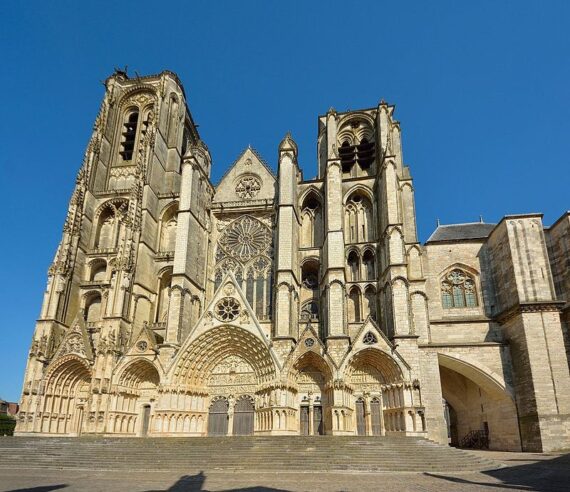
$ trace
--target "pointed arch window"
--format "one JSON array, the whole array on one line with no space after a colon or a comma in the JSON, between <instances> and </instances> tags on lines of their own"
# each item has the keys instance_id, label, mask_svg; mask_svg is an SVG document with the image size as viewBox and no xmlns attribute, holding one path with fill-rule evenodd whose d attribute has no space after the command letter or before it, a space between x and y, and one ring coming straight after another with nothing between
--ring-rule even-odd
<instances>
[{"instance_id":1,"label":"pointed arch window","mask_svg":"<svg viewBox=\"0 0 570 492\"><path fill-rule=\"evenodd\" d=\"M365 316L369 315L372 319L377 320L376 307L376 292L373 286L368 286L365 291L364 298L365 296Z\"/></svg>"},{"instance_id":2,"label":"pointed arch window","mask_svg":"<svg viewBox=\"0 0 570 492\"><path fill-rule=\"evenodd\" d=\"M372 204L366 195L355 190L348 199L345 206L345 237L347 243L368 242L374 240L375 235L374 231L373 210Z\"/></svg>"},{"instance_id":3,"label":"pointed arch window","mask_svg":"<svg viewBox=\"0 0 570 492\"><path fill-rule=\"evenodd\" d=\"M131 161L133 155L135 144L136 138L136 134L138 123L139 115L138 111L132 111L128 116L123 126L121 147L121 151L120 153L123 161Z\"/></svg>"},{"instance_id":4,"label":"pointed arch window","mask_svg":"<svg viewBox=\"0 0 570 492\"><path fill-rule=\"evenodd\" d=\"M175 248L178 204L172 204L163 214L160 226L160 237L159 252L174 252Z\"/></svg>"},{"instance_id":5,"label":"pointed arch window","mask_svg":"<svg viewBox=\"0 0 570 492\"><path fill-rule=\"evenodd\" d=\"M442 304L444 309L472 307L478 307L478 301L474 278L464 270L456 268L447 273L441 282Z\"/></svg>"},{"instance_id":6,"label":"pointed arch window","mask_svg":"<svg viewBox=\"0 0 570 492\"><path fill-rule=\"evenodd\" d=\"M374 253L369 249L364 252L362 261L363 261L364 272L364 276L365 280L374 280L375 276L375 260Z\"/></svg>"},{"instance_id":7,"label":"pointed arch window","mask_svg":"<svg viewBox=\"0 0 570 492\"><path fill-rule=\"evenodd\" d=\"M360 298L360 291L357 287L353 287L349 294L349 322L357 322L361 321Z\"/></svg>"},{"instance_id":8,"label":"pointed arch window","mask_svg":"<svg viewBox=\"0 0 570 492\"><path fill-rule=\"evenodd\" d=\"M301 247L320 247L322 242L322 209L320 200L314 192L311 192L304 200L301 209Z\"/></svg>"},{"instance_id":9,"label":"pointed arch window","mask_svg":"<svg viewBox=\"0 0 570 492\"><path fill-rule=\"evenodd\" d=\"M348 266L349 274L349 280L352 282L356 282L360 280L359 269L360 268L359 261L359 257L355 251L351 251L348 256L347 262Z\"/></svg>"}]
</instances>

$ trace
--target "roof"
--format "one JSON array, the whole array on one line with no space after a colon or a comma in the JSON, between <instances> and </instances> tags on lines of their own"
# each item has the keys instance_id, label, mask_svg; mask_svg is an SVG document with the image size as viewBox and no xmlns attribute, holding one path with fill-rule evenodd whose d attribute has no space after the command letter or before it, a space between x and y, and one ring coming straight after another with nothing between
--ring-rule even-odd
<instances>
[{"instance_id":1,"label":"roof","mask_svg":"<svg viewBox=\"0 0 570 492\"><path fill-rule=\"evenodd\" d=\"M426 242L426 243L469 240L484 239L488 237L493 229L495 228L496 224L485 223L481 222L474 222L471 223L443 225L439 225Z\"/></svg>"},{"instance_id":2,"label":"roof","mask_svg":"<svg viewBox=\"0 0 570 492\"><path fill-rule=\"evenodd\" d=\"M226 171L220 179L215 187L216 187L221 183L234 167L247 151L249 149L255 156L259 160L262 165L269 173L271 175L275 178L275 173L269 165L256 149L249 144L239 155L235 160L226 170Z\"/></svg>"}]
</instances>

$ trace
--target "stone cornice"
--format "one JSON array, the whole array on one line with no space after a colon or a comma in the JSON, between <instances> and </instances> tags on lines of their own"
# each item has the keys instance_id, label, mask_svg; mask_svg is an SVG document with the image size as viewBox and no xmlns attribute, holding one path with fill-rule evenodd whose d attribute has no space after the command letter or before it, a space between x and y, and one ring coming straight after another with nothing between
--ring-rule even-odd
<instances>
[{"instance_id":1,"label":"stone cornice","mask_svg":"<svg viewBox=\"0 0 570 492\"><path fill-rule=\"evenodd\" d=\"M517 315L525 313L546 312L560 312L565 304L564 301L534 301L532 302L527 302L516 305L503 311L496 316L496 320L501 324L505 323L513 317Z\"/></svg>"}]
</instances>

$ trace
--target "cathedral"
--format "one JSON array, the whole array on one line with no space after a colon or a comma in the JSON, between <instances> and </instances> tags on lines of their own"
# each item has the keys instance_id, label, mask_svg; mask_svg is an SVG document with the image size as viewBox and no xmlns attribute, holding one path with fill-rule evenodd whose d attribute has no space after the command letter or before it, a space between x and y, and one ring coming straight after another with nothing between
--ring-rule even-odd
<instances>
[{"instance_id":1,"label":"cathedral","mask_svg":"<svg viewBox=\"0 0 570 492\"><path fill-rule=\"evenodd\" d=\"M508 215L496 224L479 222L438 226L424 245L417 239L412 171L403 160L400 123L395 119L394 106L383 102L372 108L342 113L332 109L318 118L316 179L305 179L298 162L297 144L288 133L279 144L276 173L251 146L244 150L217 184L211 181L211 156L191 116L182 83L173 72L132 78L119 69L105 81L105 92L74 188L29 351L17 428L17 435L161 437L256 435L415 436L457 446L484 444L499 450L548 451L570 446L570 390L568 325L570 321L570 211L549 227L543 226L541 214Z\"/></svg>"}]
</instances>

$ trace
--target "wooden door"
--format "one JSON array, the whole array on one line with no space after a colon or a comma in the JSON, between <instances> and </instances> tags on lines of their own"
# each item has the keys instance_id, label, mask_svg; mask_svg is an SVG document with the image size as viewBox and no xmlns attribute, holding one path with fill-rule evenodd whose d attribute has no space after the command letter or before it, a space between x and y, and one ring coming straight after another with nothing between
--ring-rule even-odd
<instances>
[{"instance_id":1,"label":"wooden door","mask_svg":"<svg viewBox=\"0 0 570 492\"><path fill-rule=\"evenodd\" d=\"M143 408L143 409L141 436L147 436L149 427L150 417L150 406L146 404Z\"/></svg>"},{"instance_id":2,"label":"wooden door","mask_svg":"<svg viewBox=\"0 0 570 492\"><path fill-rule=\"evenodd\" d=\"M254 432L254 406L250 398L243 398L238 400L234 408L233 431L233 435L252 435Z\"/></svg>"},{"instance_id":3,"label":"wooden door","mask_svg":"<svg viewBox=\"0 0 570 492\"><path fill-rule=\"evenodd\" d=\"M322 406L313 406L313 431L314 435L323 435L324 433L323 417Z\"/></svg>"},{"instance_id":4,"label":"wooden door","mask_svg":"<svg viewBox=\"0 0 570 492\"><path fill-rule=\"evenodd\" d=\"M77 436L80 436L82 431L82 427L83 417L84 412L83 407L78 407L77 409L77 413L76 430Z\"/></svg>"},{"instance_id":5,"label":"wooden door","mask_svg":"<svg viewBox=\"0 0 570 492\"><path fill-rule=\"evenodd\" d=\"M307 406L301 406L300 409L300 434L303 435L309 435L309 407Z\"/></svg>"},{"instance_id":6,"label":"wooden door","mask_svg":"<svg viewBox=\"0 0 570 492\"><path fill-rule=\"evenodd\" d=\"M225 399L220 399L213 402L210 407L208 417L208 429L207 434L210 436L223 436L227 435L228 427L228 401Z\"/></svg>"},{"instance_id":7,"label":"wooden door","mask_svg":"<svg viewBox=\"0 0 570 492\"><path fill-rule=\"evenodd\" d=\"M356 409L356 414L357 434L362 436L366 435L366 427L364 407L364 401L360 399L356 401L355 411Z\"/></svg>"},{"instance_id":8,"label":"wooden door","mask_svg":"<svg viewBox=\"0 0 570 492\"><path fill-rule=\"evenodd\" d=\"M382 432L381 425L381 414L382 410L380 402L378 399L373 399L370 404L371 418L372 431L372 435L376 436L380 436Z\"/></svg>"}]
</instances>

